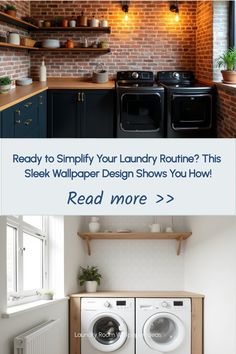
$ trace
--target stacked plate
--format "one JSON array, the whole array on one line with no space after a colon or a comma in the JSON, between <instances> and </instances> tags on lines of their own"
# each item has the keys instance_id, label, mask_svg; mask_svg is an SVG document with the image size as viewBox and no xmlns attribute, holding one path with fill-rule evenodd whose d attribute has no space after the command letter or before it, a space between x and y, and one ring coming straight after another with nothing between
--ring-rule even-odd
<instances>
[{"instance_id":1,"label":"stacked plate","mask_svg":"<svg viewBox=\"0 0 236 354\"><path fill-rule=\"evenodd\" d=\"M16 84L19 86L23 86L32 84L33 80L32 82L32 78L21 78L16 80Z\"/></svg>"}]
</instances>

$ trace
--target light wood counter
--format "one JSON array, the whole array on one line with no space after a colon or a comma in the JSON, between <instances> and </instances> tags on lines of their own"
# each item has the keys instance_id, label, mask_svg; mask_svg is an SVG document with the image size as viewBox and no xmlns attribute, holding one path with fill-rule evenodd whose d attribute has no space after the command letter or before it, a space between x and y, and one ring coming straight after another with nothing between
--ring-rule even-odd
<instances>
[{"instance_id":1,"label":"light wood counter","mask_svg":"<svg viewBox=\"0 0 236 354\"><path fill-rule=\"evenodd\" d=\"M115 291L111 292L86 293L82 293L74 294L70 295L70 354L81 354L81 340L79 335L78 335L81 331L81 299L84 297L94 297L92 298L101 297L111 297L116 298L116 297L151 298L190 298L191 300L191 354L203 354L203 326L204 316L203 312L204 308L204 295L185 291Z\"/></svg>"},{"instance_id":2,"label":"light wood counter","mask_svg":"<svg viewBox=\"0 0 236 354\"><path fill-rule=\"evenodd\" d=\"M69 296L72 298L93 297L111 297L115 298L118 297L122 297L149 298L163 298L161 297L168 298L204 298L204 295L185 291L111 291L113 292L107 291L109 292L103 291L105 292L87 293L83 293L73 294Z\"/></svg>"},{"instance_id":3,"label":"light wood counter","mask_svg":"<svg viewBox=\"0 0 236 354\"><path fill-rule=\"evenodd\" d=\"M48 89L47 83L33 82L33 84L25 86L16 86L16 88L11 90L9 93L4 94L0 94L0 111L4 110L18 103L35 95Z\"/></svg>"},{"instance_id":4,"label":"light wood counter","mask_svg":"<svg viewBox=\"0 0 236 354\"><path fill-rule=\"evenodd\" d=\"M90 80L88 79L68 78L49 78L47 83L49 89L114 89L115 87L115 81L113 80L106 82L108 83L100 84L94 83Z\"/></svg>"},{"instance_id":5,"label":"light wood counter","mask_svg":"<svg viewBox=\"0 0 236 354\"><path fill-rule=\"evenodd\" d=\"M0 112L16 104L37 94L48 89L79 89L77 90L86 89L115 89L115 81L110 81L104 84L97 84L92 82L92 81L73 78L49 78L46 83L41 83L36 81L32 84L27 86L17 86L16 88L5 94L0 94Z\"/></svg>"}]
</instances>

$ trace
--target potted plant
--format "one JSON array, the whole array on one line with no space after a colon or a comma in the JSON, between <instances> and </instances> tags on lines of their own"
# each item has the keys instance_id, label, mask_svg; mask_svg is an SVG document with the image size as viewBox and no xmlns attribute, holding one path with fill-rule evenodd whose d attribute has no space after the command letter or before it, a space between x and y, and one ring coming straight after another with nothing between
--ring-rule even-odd
<instances>
[{"instance_id":1,"label":"potted plant","mask_svg":"<svg viewBox=\"0 0 236 354\"><path fill-rule=\"evenodd\" d=\"M5 76L7 77L0 77L0 93L6 93L11 89L12 81L10 78L11 77Z\"/></svg>"},{"instance_id":2,"label":"potted plant","mask_svg":"<svg viewBox=\"0 0 236 354\"><path fill-rule=\"evenodd\" d=\"M229 48L220 56L216 59L217 64L219 68L223 67L227 70L221 70L221 71L223 78L223 82L226 83L232 84L236 84L236 72L234 69L234 68L236 61L236 48Z\"/></svg>"},{"instance_id":3,"label":"potted plant","mask_svg":"<svg viewBox=\"0 0 236 354\"><path fill-rule=\"evenodd\" d=\"M99 272L97 267L95 266L87 266L87 268L81 267L80 268L80 273L79 278L80 284L81 286L85 285L85 290L90 293L92 292L96 292L97 290L97 286L101 284L100 283L102 276Z\"/></svg>"},{"instance_id":4,"label":"potted plant","mask_svg":"<svg viewBox=\"0 0 236 354\"><path fill-rule=\"evenodd\" d=\"M51 290L46 290L42 292L41 295L42 299L45 300L53 300L54 292Z\"/></svg>"},{"instance_id":5,"label":"potted plant","mask_svg":"<svg viewBox=\"0 0 236 354\"><path fill-rule=\"evenodd\" d=\"M4 9L4 12L13 17L16 17L17 10L15 6L13 5L7 4Z\"/></svg>"}]
</instances>

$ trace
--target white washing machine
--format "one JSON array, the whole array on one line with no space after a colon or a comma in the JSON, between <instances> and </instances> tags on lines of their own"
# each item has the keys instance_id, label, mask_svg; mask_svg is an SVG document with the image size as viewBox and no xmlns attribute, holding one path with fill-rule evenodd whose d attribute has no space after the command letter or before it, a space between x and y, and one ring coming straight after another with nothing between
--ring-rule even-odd
<instances>
[{"instance_id":1,"label":"white washing machine","mask_svg":"<svg viewBox=\"0 0 236 354\"><path fill-rule=\"evenodd\" d=\"M138 298L136 301L136 354L161 354L165 353L178 354L191 354L191 300L186 298Z\"/></svg>"},{"instance_id":2,"label":"white washing machine","mask_svg":"<svg viewBox=\"0 0 236 354\"><path fill-rule=\"evenodd\" d=\"M100 354L104 352L109 353L111 352L119 354L135 354L135 341L134 334L135 326L134 322L135 314L134 298L81 298L81 354Z\"/></svg>"}]
</instances>

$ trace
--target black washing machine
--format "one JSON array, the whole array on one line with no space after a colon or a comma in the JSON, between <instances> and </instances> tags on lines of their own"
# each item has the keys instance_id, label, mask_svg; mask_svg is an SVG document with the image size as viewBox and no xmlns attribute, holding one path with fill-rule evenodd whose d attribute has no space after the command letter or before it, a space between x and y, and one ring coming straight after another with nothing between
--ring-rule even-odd
<instances>
[{"instance_id":1,"label":"black washing machine","mask_svg":"<svg viewBox=\"0 0 236 354\"><path fill-rule=\"evenodd\" d=\"M117 130L116 137L121 138L164 138L164 88L160 85L156 83L153 72L145 71L121 71L117 73L116 87L117 97Z\"/></svg>"},{"instance_id":2,"label":"black washing machine","mask_svg":"<svg viewBox=\"0 0 236 354\"><path fill-rule=\"evenodd\" d=\"M161 71L157 73L157 82L165 88L165 109L166 131L166 136L169 138L212 138L216 137L215 92L214 87L203 84L196 81L194 75L191 71Z\"/></svg>"}]
</instances>

